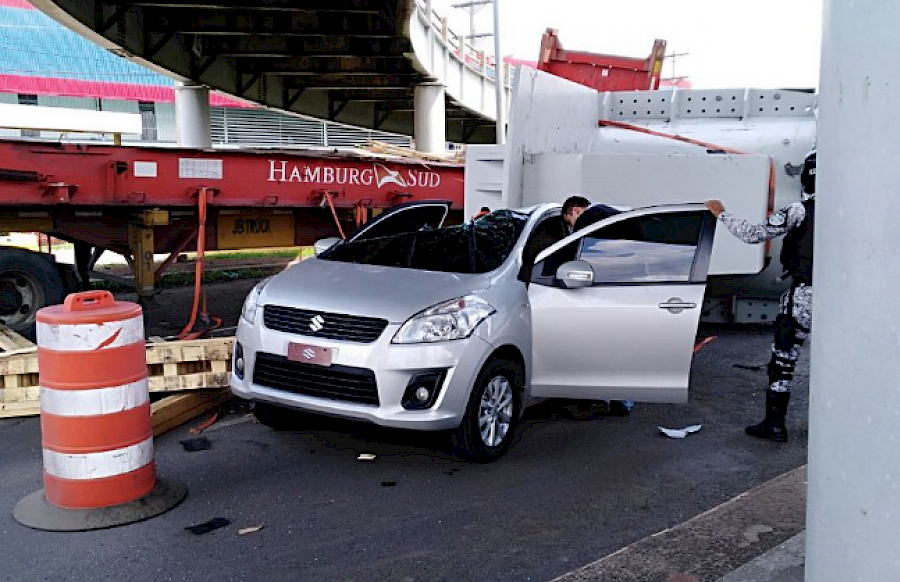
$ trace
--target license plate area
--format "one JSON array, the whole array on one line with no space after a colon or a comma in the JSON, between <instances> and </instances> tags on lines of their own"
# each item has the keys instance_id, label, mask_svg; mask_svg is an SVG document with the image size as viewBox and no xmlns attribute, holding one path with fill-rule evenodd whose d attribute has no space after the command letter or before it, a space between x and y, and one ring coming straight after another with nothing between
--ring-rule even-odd
<instances>
[{"instance_id":1,"label":"license plate area","mask_svg":"<svg viewBox=\"0 0 900 582\"><path fill-rule=\"evenodd\" d=\"M333 350L330 348L299 343L289 342L287 348L287 359L291 361L323 366L332 366Z\"/></svg>"}]
</instances>

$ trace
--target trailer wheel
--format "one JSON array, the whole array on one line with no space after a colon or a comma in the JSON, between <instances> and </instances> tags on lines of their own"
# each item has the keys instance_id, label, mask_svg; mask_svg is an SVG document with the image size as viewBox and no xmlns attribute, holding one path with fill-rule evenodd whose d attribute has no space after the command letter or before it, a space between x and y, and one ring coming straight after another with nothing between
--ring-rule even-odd
<instances>
[{"instance_id":1,"label":"trailer wheel","mask_svg":"<svg viewBox=\"0 0 900 582\"><path fill-rule=\"evenodd\" d=\"M20 334L33 341L35 337L35 319L37 311L45 306L59 303L65 298L65 286L60 274L51 262L38 254L21 249L5 248L0 250L0 322Z\"/></svg>"}]
</instances>

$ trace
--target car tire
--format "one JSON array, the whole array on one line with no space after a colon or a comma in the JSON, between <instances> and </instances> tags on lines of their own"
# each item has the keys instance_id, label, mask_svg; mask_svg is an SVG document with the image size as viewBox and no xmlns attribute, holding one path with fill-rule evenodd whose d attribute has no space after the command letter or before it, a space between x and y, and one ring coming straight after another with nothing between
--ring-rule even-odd
<instances>
[{"instance_id":1,"label":"car tire","mask_svg":"<svg viewBox=\"0 0 900 582\"><path fill-rule=\"evenodd\" d=\"M33 341L35 340L36 312L46 306L61 303L66 295L65 283L55 265L49 260L38 254L23 249L11 248L2 248L0 252L0 306L0 321L16 332Z\"/></svg>"},{"instance_id":2,"label":"car tire","mask_svg":"<svg viewBox=\"0 0 900 582\"><path fill-rule=\"evenodd\" d=\"M298 424L299 415L296 411L282 407L260 402L256 402L252 411L256 419L262 424L276 430L290 430L296 428Z\"/></svg>"},{"instance_id":3,"label":"car tire","mask_svg":"<svg viewBox=\"0 0 900 582\"><path fill-rule=\"evenodd\" d=\"M473 387L462 422L453 435L454 452L459 456L470 461L484 463L493 461L504 455L510 446L520 414L523 374L520 365L504 359L495 359L488 362L482 369Z\"/></svg>"}]
</instances>

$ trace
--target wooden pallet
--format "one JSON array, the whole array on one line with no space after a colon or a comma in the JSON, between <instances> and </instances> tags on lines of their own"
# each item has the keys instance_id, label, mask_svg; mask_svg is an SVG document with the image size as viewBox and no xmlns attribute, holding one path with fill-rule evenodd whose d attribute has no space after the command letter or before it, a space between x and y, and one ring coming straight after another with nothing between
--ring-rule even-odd
<instances>
[{"instance_id":1,"label":"wooden pallet","mask_svg":"<svg viewBox=\"0 0 900 582\"><path fill-rule=\"evenodd\" d=\"M36 346L32 342L6 326L0 324L0 349L4 352L12 352L32 349Z\"/></svg>"},{"instance_id":2,"label":"wooden pallet","mask_svg":"<svg viewBox=\"0 0 900 582\"><path fill-rule=\"evenodd\" d=\"M149 392L178 392L188 390L227 388L230 382L231 355L234 338L229 337L197 340L147 343L147 353ZM0 418L39 414L39 380L36 347L0 353Z\"/></svg>"},{"instance_id":3,"label":"wooden pallet","mask_svg":"<svg viewBox=\"0 0 900 582\"><path fill-rule=\"evenodd\" d=\"M0 384L0 418L4 417L34 415L40 413L36 347L33 343L4 325L0 324Z\"/></svg>"}]
</instances>

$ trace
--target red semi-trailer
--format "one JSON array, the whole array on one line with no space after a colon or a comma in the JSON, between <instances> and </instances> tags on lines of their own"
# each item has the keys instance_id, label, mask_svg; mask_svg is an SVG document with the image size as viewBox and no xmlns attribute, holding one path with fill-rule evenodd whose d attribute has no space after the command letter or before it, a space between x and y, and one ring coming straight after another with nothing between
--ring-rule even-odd
<instances>
[{"instance_id":1,"label":"red semi-trailer","mask_svg":"<svg viewBox=\"0 0 900 582\"><path fill-rule=\"evenodd\" d=\"M202 150L58 143L35 140L0 140L0 232L39 232L74 244L76 265L58 265L49 254L0 246L0 323L29 335L37 309L62 300L66 293L86 287L91 270L103 250L124 254L133 268L137 290L145 294L178 253L196 249L201 215L205 213L204 248L213 250L311 245L316 239L345 234L381 210L403 202L428 199L451 200L457 221L461 219L463 206L463 168L461 164L358 152L265 150ZM153 258L156 253L168 253L170 258L158 264Z\"/></svg>"}]
</instances>

